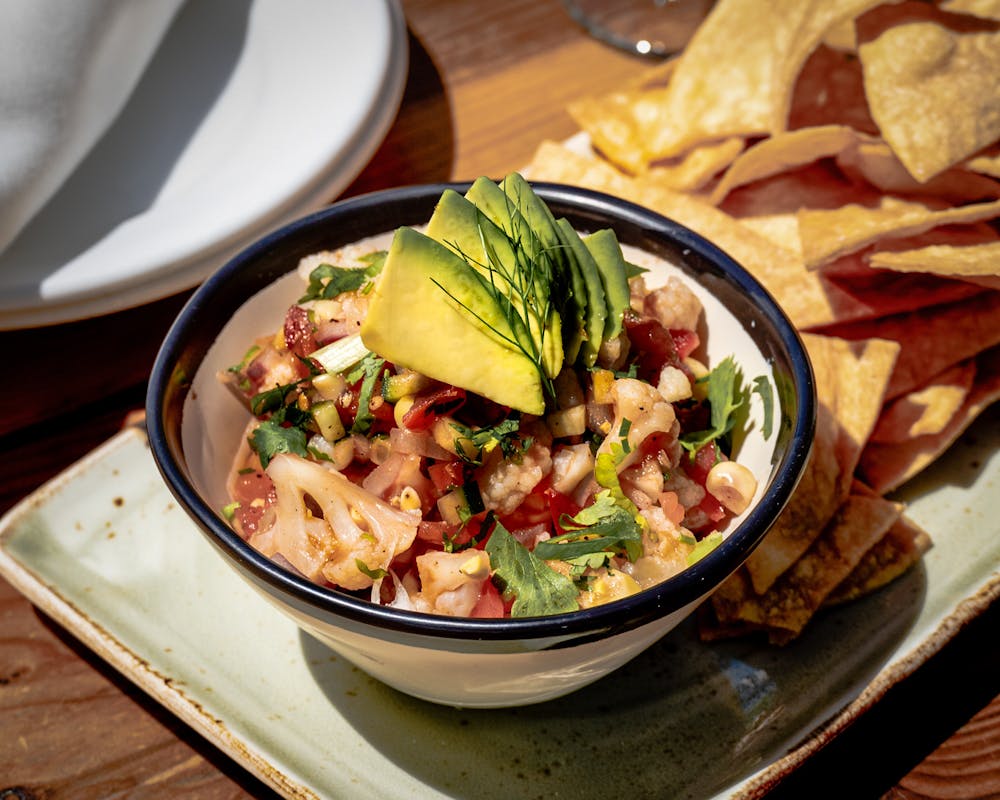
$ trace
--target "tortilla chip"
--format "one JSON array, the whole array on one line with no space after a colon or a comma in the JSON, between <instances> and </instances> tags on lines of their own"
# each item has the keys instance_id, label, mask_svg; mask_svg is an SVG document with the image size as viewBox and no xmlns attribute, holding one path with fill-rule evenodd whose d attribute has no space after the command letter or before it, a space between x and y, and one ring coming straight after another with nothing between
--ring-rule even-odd
<instances>
[{"instance_id":1,"label":"tortilla chip","mask_svg":"<svg viewBox=\"0 0 1000 800\"><path fill-rule=\"evenodd\" d=\"M917 272L951 276L988 288L1000 289L1000 240L989 243L965 246L934 245L905 251L877 251L870 254L868 261L872 267L902 272Z\"/></svg>"},{"instance_id":2,"label":"tortilla chip","mask_svg":"<svg viewBox=\"0 0 1000 800\"><path fill-rule=\"evenodd\" d=\"M851 128L843 125L827 125L806 128L778 134L763 140L742 153L730 166L709 196L709 202L717 205L734 188L760 179L769 177L812 162L824 157L837 155L855 143L857 135Z\"/></svg>"},{"instance_id":3,"label":"tortilla chip","mask_svg":"<svg viewBox=\"0 0 1000 800\"><path fill-rule=\"evenodd\" d=\"M879 3L875 0L779 0L764 4L751 0L719 0L690 40L678 61L668 87L668 94L659 114L642 119L640 132L654 158L676 156L696 145L729 137L777 133L785 130L795 81L806 60L830 28Z\"/></svg>"},{"instance_id":4,"label":"tortilla chip","mask_svg":"<svg viewBox=\"0 0 1000 800\"><path fill-rule=\"evenodd\" d=\"M839 302L850 306L850 297L826 286L820 277L806 270L796 254L755 233L731 216L694 197L670 190L649 180L627 176L605 161L578 153L561 144L549 141L541 143L530 163L522 172L532 180L562 182L611 194L635 202L674 220L698 233L725 251L758 279L777 300L795 324L805 327L829 324L845 317L834 305Z\"/></svg>"},{"instance_id":5,"label":"tortilla chip","mask_svg":"<svg viewBox=\"0 0 1000 800\"><path fill-rule=\"evenodd\" d=\"M976 373L975 362L970 359L947 369L928 384L896 399L886 405L869 439L869 445L873 442L888 444L908 441L916 437L939 434L962 407L973 385Z\"/></svg>"},{"instance_id":6,"label":"tortilla chip","mask_svg":"<svg viewBox=\"0 0 1000 800\"><path fill-rule=\"evenodd\" d=\"M794 88L787 126L789 130L832 124L846 125L861 134L879 136L879 130L870 114L864 91L863 78L860 62L853 53L841 52L821 44L809 57L802 69ZM853 34L853 21L850 25Z\"/></svg>"},{"instance_id":7,"label":"tortilla chip","mask_svg":"<svg viewBox=\"0 0 1000 800\"><path fill-rule=\"evenodd\" d=\"M936 209L921 203L910 202L886 195L876 208L853 204L834 210L819 210L805 209L799 213L800 234L806 266L813 269L848 253L856 251L886 238L896 238L918 234L943 225L971 223L1000 217L1000 201L996 201Z\"/></svg>"},{"instance_id":8,"label":"tortilla chip","mask_svg":"<svg viewBox=\"0 0 1000 800\"><path fill-rule=\"evenodd\" d=\"M874 40L860 45L858 51L863 67L865 88L872 114L884 138L913 177L919 181L925 181L974 154L1000 137L1000 33L958 33L931 22L915 22L891 27Z\"/></svg>"},{"instance_id":9,"label":"tortilla chip","mask_svg":"<svg viewBox=\"0 0 1000 800\"><path fill-rule=\"evenodd\" d=\"M837 164L844 173L855 180L867 182L882 192L890 195L929 196L955 204L1000 198L1000 183L990 177L976 174L964 168L947 169L924 182L919 182L912 177L886 143L880 140L867 140L857 139L852 145L843 149L837 156Z\"/></svg>"},{"instance_id":10,"label":"tortilla chip","mask_svg":"<svg viewBox=\"0 0 1000 800\"><path fill-rule=\"evenodd\" d=\"M859 464L859 473L877 493L883 494L893 491L921 472L953 444L956 440L983 411L1000 398L1000 347L994 347L982 353L975 359L976 375L974 383L961 407L939 432L888 444L872 442L864 449Z\"/></svg>"},{"instance_id":11,"label":"tortilla chip","mask_svg":"<svg viewBox=\"0 0 1000 800\"><path fill-rule=\"evenodd\" d=\"M828 596L824 602L824 606L840 605L869 594L893 581L914 566L932 546L931 536L903 514L892 524L886 534L869 549L851 572Z\"/></svg>"},{"instance_id":12,"label":"tortilla chip","mask_svg":"<svg viewBox=\"0 0 1000 800\"><path fill-rule=\"evenodd\" d=\"M648 180L677 191L695 192L700 190L738 157L744 148L744 140L738 136L694 148L679 159L674 159L672 163L658 162L647 170L644 177Z\"/></svg>"},{"instance_id":13,"label":"tortilla chip","mask_svg":"<svg viewBox=\"0 0 1000 800\"><path fill-rule=\"evenodd\" d=\"M594 147L616 166L628 173L635 174L645 170L651 158L640 130L642 119L651 114L657 114L665 102L666 88L653 89L637 89L596 97L585 98L571 104L567 109L580 128L588 133Z\"/></svg>"},{"instance_id":14,"label":"tortilla chip","mask_svg":"<svg viewBox=\"0 0 1000 800\"><path fill-rule=\"evenodd\" d=\"M886 401L896 398L922 386L949 367L1000 343L1000 292L986 291L964 301L925 308L913 312L831 327L825 331L829 335L849 339L866 339L881 337L899 342L901 349L886 392Z\"/></svg>"},{"instance_id":15,"label":"tortilla chip","mask_svg":"<svg viewBox=\"0 0 1000 800\"><path fill-rule=\"evenodd\" d=\"M855 569L865 555L901 515L902 506L879 497L850 495L841 505L828 526L803 555L765 593L755 593L744 571L736 571L712 596L711 601L717 617L722 623L743 622L768 628L770 641L775 644L786 644L797 636L838 585Z\"/></svg>"},{"instance_id":16,"label":"tortilla chip","mask_svg":"<svg viewBox=\"0 0 1000 800\"><path fill-rule=\"evenodd\" d=\"M784 213L796 214L805 209L838 209L848 203L875 204L880 200L880 194L864 185L847 179L831 160L821 160L745 184L732 189L718 205L720 209L737 218Z\"/></svg>"},{"instance_id":17,"label":"tortilla chip","mask_svg":"<svg viewBox=\"0 0 1000 800\"><path fill-rule=\"evenodd\" d=\"M819 408L813 448L799 484L779 518L745 564L755 593L764 593L811 545L849 493L855 467L879 415L883 397L899 348L897 343L876 339L864 342L854 342L804 333L803 338L814 370Z\"/></svg>"}]
</instances>

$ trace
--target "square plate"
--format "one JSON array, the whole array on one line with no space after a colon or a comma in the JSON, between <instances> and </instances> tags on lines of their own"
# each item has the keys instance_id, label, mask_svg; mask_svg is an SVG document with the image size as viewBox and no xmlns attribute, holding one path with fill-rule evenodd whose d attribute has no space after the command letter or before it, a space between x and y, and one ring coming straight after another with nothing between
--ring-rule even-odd
<instances>
[{"instance_id":1,"label":"square plate","mask_svg":"<svg viewBox=\"0 0 1000 800\"><path fill-rule=\"evenodd\" d=\"M899 492L911 518L930 532L935 544L918 567L885 588L850 605L821 612L794 643L779 649L749 639L701 644L690 620L604 680L556 701L508 710L462 710L432 705L391 690L339 658L275 610L222 561L164 487L141 429L128 428L22 502L0 520L0 573L44 611L164 706L286 797L489 798L540 796L607 797L608 764L629 764L629 794L636 797L747 798L760 786L801 763L937 650L969 619L982 612L1000 593L1000 517L996 508L1000 455L1000 404L994 404L938 462Z\"/></svg>"}]
</instances>

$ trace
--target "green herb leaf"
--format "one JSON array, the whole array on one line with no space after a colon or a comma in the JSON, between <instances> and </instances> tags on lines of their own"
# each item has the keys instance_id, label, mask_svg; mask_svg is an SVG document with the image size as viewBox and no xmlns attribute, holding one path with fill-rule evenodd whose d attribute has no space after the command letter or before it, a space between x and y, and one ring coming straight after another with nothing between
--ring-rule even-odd
<instances>
[{"instance_id":1,"label":"green herb leaf","mask_svg":"<svg viewBox=\"0 0 1000 800\"><path fill-rule=\"evenodd\" d=\"M285 426L273 417L261 423L251 434L250 443L260 459L262 466L266 469L271 459L278 453L291 453L307 459L308 451L306 446L307 438L306 434L302 429L292 426Z\"/></svg>"},{"instance_id":2,"label":"green herb leaf","mask_svg":"<svg viewBox=\"0 0 1000 800\"><path fill-rule=\"evenodd\" d=\"M385 569L379 568L373 569L369 567L360 559L356 557L355 561L357 569L362 573L374 581L380 580L389 574Z\"/></svg>"},{"instance_id":3,"label":"green herb leaf","mask_svg":"<svg viewBox=\"0 0 1000 800\"><path fill-rule=\"evenodd\" d=\"M297 302L302 303L312 300L333 298L345 292L358 290L380 272L384 263L386 254L381 250L358 259L369 265L361 268L338 267L325 262L310 271L308 286L305 293Z\"/></svg>"},{"instance_id":4,"label":"green herb leaf","mask_svg":"<svg viewBox=\"0 0 1000 800\"><path fill-rule=\"evenodd\" d=\"M541 559L518 542L498 520L485 547L490 558L495 577L499 579L505 598L515 597L510 613L515 617L541 616L576 611L579 607L577 600L578 592L571 579L551 568Z\"/></svg>"},{"instance_id":5,"label":"green herb leaf","mask_svg":"<svg viewBox=\"0 0 1000 800\"><path fill-rule=\"evenodd\" d=\"M584 556L603 552L612 555L624 555L633 561L642 556L642 529L631 513L617 504L608 490L599 493L593 505L587 507L574 517L562 519L564 528L573 528L565 533L551 538L536 545L534 552L539 558L569 561Z\"/></svg>"},{"instance_id":6,"label":"green herb leaf","mask_svg":"<svg viewBox=\"0 0 1000 800\"><path fill-rule=\"evenodd\" d=\"M531 437L519 438L520 416L514 415L494 425L475 429L458 423L451 423L458 434L456 438L456 450L462 459L473 464L480 464L484 454L488 454L499 446L505 458L519 458L531 444ZM472 458L464 455L466 442L477 451L477 458Z\"/></svg>"},{"instance_id":7,"label":"green herb leaf","mask_svg":"<svg viewBox=\"0 0 1000 800\"><path fill-rule=\"evenodd\" d=\"M746 402L746 392L741 383L741 375L731 355L720 362L706 377L708 388L708 401L711 409L710 428L706 430L686 433L680 437L680 444L691 453L697 452L701 447L725 436L733 427L737 410Z\"/></svg>"},{"instance_id":8,"label":"green herb leaf","mask_svg":"<svg viewBox=\"0 0 1000 800\"><path fill-rule=\"evenodd\" d=\"M358 410L352 428L353 433L368 434L375 416L371 410L370 406L376 384L385 368L385 360L374 354L370 354L362 360L360 367L363 377L358 400Z\"/></svg>"}]
</instances>

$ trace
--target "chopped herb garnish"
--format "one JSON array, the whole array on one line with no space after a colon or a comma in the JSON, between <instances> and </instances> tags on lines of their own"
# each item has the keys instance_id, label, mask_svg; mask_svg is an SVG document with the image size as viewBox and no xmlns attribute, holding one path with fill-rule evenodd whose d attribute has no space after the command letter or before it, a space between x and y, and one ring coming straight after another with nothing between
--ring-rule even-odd
<instances>
[{"instance_id":1,"label":"chopped herb garnish","mask_svg":"<svg viewBox=\"0 0 1000 800\"><path fill-rule=\"evenodd\" d=\"M598 493L593 504L585 508L574 517L563 517L561 524L567 532L539 543L533 552L542 559L558 559L567 561L602 552L611 555L624 555L634 561L642 555L642 530L632 513L620 506L611 495L609 489Z\"/></svg>"},{"instance_id":2,"label":"chopped herb garnish","mask_svg":"<svg viewBox=\"0 0 1000 800\"><path fill-rule=\"evenodd\" d=\"M381 580L390 574L385 569L381 568L373 569L369 567L360 559L355 559L355 564L359 571L374 581Z\"/></svg>"},{"instance_id":3,"label":"chopped herb garnish","mask_svg":"<svg viewBox=\"0 0 1000 800\"><path fill-rule=\"evenodd\" d=\"M316 299L331 299L343 293L360 289L381 271L385 258L385 252L379 252L368 254L359 260L369 265L365 267L357 268L338 267L327 263L321 264L310 272L308 285L305 294L298 300L299 304Z\"/></svg>"},{"instance_id":4,"label":"chopped herb garnish","mask_svg":"<svg viewBox=\"0 0 1000 800\"><path fill-rule=\"evenodd\" d=\"M369 354L362 361L359 367L353 374L361 373L362 384L360 389L358 401L358 409L352 429L353 433L368 434L374 419L374 415L371 410L371 403L376 383L386 368L384 359L373 354ZM359 379L355 377L347 379L354 382Z\"/></svg>"},{"instance_id":5,"label":"chopped herb garnish","mask_svg":"<svg viewBox=\"0 0 1000 800\"><path fill-rule=\"evenodd\" d=\"M510 612L513 617L529 617L570 612L578 609L577 589L571 579L548 566L545 562L517 541L501 523L497 521L485 546L486 551L489 555L494 575L498 580L505 598L515 598Z\"/></svg>"},{"instance_id":6,"label":"chopped herb garnish","mask_svg":"<svg viewBox=\"0 0 1000 800\"><path fill-rule=\"evenodd\" d=\"M519 438L520 422L519 416L513 416L494 425L476 429L457 423L451 423L458 434L455 440L456 450L462 459L475 466L481 463L483 455L488 454L499 446L505 458L516 459L523 455L533 441L531 437ZM476 451L476 458L466 455L466 443Z\"/></svg>"}]
</instances>

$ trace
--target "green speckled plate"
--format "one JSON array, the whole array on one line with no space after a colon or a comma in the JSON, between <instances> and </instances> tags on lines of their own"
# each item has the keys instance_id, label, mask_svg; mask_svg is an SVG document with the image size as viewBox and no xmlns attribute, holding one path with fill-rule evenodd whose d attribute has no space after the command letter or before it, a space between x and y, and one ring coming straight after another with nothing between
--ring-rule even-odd
<instances>
[{"instance_id":1,"label":"green speckled plate","mask_svg":"<svg viewBox=\"0 0 1000 800\"><path fill-rule=\"evenodd\" d=\"M930 532L936 544L917 568L875 595L816 617L799 640L780 650L749 641L700 644L688 622L611 676L561 700L512 710L468 711L435 706L390 690L339 659L267 604L222 562L173 500L157 473L141 430L126 430L8 513L0 523L0 572L38 606L152 696L287 798L420 798L607 797L607 763L630 763L630 798L750 798L772 778L794 768L944 644L959 627L1000 595L1000 516L996 512L1000 466L1000 406L993 406L937 464L902 491L911 517Z\"/></svg>"}]
</instances>

